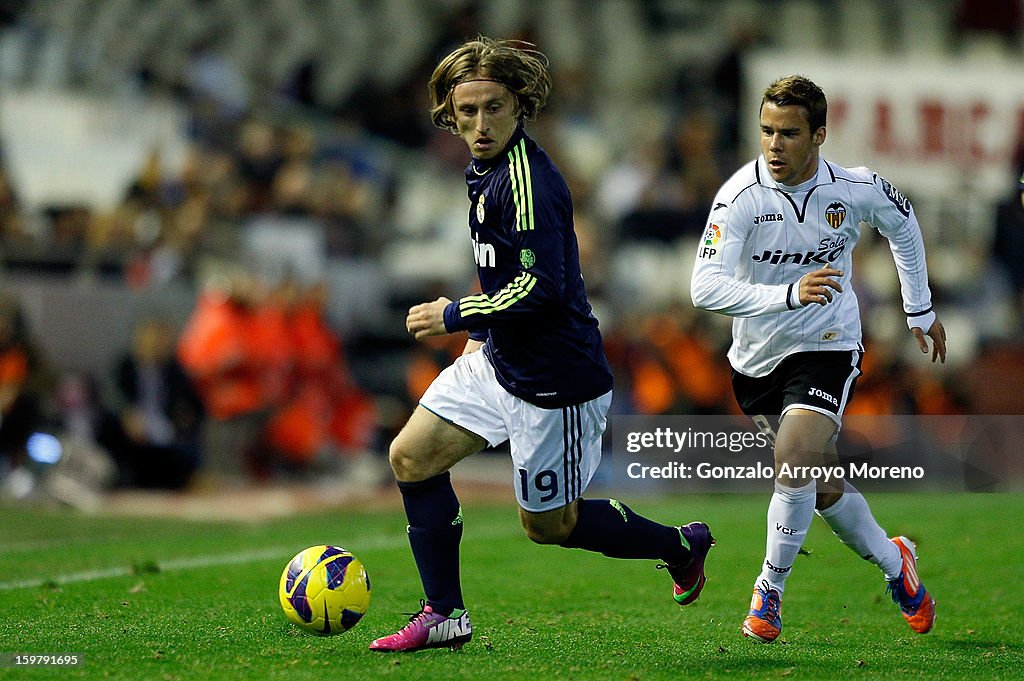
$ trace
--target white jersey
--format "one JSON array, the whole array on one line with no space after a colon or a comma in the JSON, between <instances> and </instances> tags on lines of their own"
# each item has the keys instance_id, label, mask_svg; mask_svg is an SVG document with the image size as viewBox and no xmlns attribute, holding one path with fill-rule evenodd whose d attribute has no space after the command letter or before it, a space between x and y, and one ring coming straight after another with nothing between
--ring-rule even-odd
<instances>
[{"instance_id":1,"label":"white jersey","mask_svg":"<svg viewBox=\"0 0 1024 681\"><path fill-rule=\"evenodd\" d=\"M911 326L932 325L931 300L921 231L910 202L892 185L866 168L844 168L820 159L816 177L793 188L773 181L762 156L737 171L719 190L699 245L690 288L694 306L734 317L733 340L728 356L734 370L755 378L769 374L783 358L795 352L863 349L858 301L851 285L853 254L862 226L872 227L888 239L898 271L904 308ZM800 306L796 284L803 275L827 266L845 272L838 280L844 292L834 292L831 304Z\"/></svg>"}]
</instances>

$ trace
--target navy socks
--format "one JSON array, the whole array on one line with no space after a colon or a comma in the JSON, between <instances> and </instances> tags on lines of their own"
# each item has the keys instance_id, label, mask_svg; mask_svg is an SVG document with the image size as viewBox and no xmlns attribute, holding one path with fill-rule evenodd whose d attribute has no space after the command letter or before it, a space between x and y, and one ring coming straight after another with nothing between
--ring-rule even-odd
<instances>
[{"instance_id":1,"label":"navy socks","mask_svg":"<svg viewBox=\"0 0 1024 681\"><path fill-rule=\"evenodd\" d=\"M562 546L568 548L579 548L602 553L610 557L633 559L639 558L660 559L671 565L687 565L691 559L689 547L684 545L678 528L656 523L635 513L628 507L614 499L580 499L578 503L578 518L575 528Z\"/></svg>"},{"instance_id":2,"label":"navy socks","mask_svg":"<svg viewBox=\"0 0 1024 681\"><path fill-rule=\"evenodd\" d=\"M438 614L449 615L455 609L464 609L461 589L459 565L459 546L463 531L461 508L451 483L450 474L446 472L432 478L417 482L398 482L409 524L408 535L414 558L417 565L428 605Z\"/></svg>"},{"instance_id":3,"label":"navy socks","mask_svg":"<svg viewBox=\"0 0 1024 681\"><path fill-rule=\"evenodd\" d=\"M409 524L408 535L428 604L436 612L447 616L454 610L464 608L460 579L459 548L463 530L461 508L452 486L449 472L418 482L398 482ZM671 565L687 565L691 558L689 547L683 542L678 528L656 523L635 513L628 507L614 499L580 499L578 503L578 520L573 530L562 546L599 552L610 557L630 559L659 559Z\"/></svg>"}]
</instances>

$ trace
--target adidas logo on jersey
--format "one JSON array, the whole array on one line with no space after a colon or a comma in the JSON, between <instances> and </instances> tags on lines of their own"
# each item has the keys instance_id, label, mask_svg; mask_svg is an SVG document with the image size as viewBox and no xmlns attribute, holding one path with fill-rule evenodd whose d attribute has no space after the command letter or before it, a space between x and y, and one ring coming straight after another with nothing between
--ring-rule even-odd
<instances>
[{"instance_id":1,"label":"adidas logo on jersey","mask_svg":"<svg viewBox=\"0 0 1024 681\"><path fill-rule=\"evenodd\" d=\"M802 252L784 253L781 249L771 250L765 250L759 255L754 255L751 259L756 262L765 262L772 265L791 263L798 265L806 265L814 263L823 265L834 262L839 259L845 250L847 239L846 235L833 239L822 239L816 251L809 250Z\"/></svg>"}]
</instances>

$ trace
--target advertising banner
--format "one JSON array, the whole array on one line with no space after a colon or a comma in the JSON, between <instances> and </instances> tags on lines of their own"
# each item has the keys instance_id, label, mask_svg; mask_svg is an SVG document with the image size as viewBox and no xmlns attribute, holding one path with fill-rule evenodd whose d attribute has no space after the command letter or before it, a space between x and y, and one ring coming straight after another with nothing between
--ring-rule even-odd
<instances>
[{"instance_id":1,"label":"advertising banner","mask_svg":"<svg viewBox=\"0 0 1024 681\"><path fill-rule=\"evenodd\" d=\"M914 198L940 198L967 191L985 199L1003 198L1016 180L1013 164L1017 146L1024 142L1024 71L1019 64L995 60L958 60L942 58L876 58L832 56L824 59L821 54L762 52L748 58L745 63L745 102L740 115L748 152L758 154L758 126L743 115L756 116L764 88L779 77L797 73L813 79L825 92L829 103L826 141L821 151L826 158L845 166L868 166Z\"/></svg>"}]
</instances>

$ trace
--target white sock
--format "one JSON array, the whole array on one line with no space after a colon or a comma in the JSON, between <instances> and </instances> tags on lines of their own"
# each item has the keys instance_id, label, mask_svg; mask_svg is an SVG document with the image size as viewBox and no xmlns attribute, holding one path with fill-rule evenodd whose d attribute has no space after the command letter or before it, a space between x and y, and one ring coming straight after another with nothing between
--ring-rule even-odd
<instances>
[{"instance_id":1,"label":"white sock","mask_svg":"<svg viewBox=\"0 0 1024 681\"><path fill-rule=\"evenodd\" d=\"M785 487L777 482L767 513L767 535L765 560L755 586L772 588L778 590L780 594L784 591L784 583L802 546L813 517L816 495L816 484L813 480L805 486L798 488Z\"/></svg>"},{"instance_id":2,"label":"white sock","mask_svg":"<svg viewBox=\"0 0 1024 681\"><path fill-rule=\"evenodd\" d=\"M863 558L877 565L882 571L886 580L896 579L902 568L902 558L899 550L875 520L864 498L849 482L845 482L844 493L837 503L818 513L842 542Z\"/></svg>"}]
</instances>

